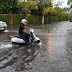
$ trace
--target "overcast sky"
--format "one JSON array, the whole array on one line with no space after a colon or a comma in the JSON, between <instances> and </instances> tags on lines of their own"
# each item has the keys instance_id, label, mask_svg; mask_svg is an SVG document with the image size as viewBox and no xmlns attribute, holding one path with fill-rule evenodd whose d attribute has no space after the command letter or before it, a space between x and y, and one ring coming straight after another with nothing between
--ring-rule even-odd
<instances>
[{"instance_id":1,"label":"overcast sky","mask_svg":"<svg viewBox=\"0 0 72 72\"><path fill-rule=\"evenodd\" d=\"M62 7L70 7L67 5L67 1L69 0L54 0L54 4L60 3L59 4L59 6Z\"/></svg>"}]
</instances>

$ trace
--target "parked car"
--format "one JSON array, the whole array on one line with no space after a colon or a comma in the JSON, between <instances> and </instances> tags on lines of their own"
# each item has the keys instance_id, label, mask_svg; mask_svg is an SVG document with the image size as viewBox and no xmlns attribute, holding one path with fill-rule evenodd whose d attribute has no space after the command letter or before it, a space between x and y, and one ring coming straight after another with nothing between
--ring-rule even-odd
<instances>
[{"instance_id":1,"label":"parked car","mask_svg":"<svg viewBox=\"0 0 72 72\"><path fill-rule=\"evenodd\" d=\"M72 22L72 18L70 18L70 22Z\"/></svg>"},{"instance_id":2,"label":"parked car","mask_svg":"<svg viewBox=\"0 0 72 72\"><path fill-rule=\"evenodd\" d=\"M6 30L7 26L7 24L5 22L1 21L0 22L0 31L2 31Z\"/></svg>"}]
</instances>

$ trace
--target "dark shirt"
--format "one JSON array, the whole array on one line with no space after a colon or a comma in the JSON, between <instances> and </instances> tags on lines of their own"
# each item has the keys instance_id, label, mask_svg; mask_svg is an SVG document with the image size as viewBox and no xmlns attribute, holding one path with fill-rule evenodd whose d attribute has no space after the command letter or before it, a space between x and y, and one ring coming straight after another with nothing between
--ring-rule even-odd
<instances>
[{"instance_id":1,"label":"dark shirt","mask_svg":"<svg viewBox=\"0 0 72 72\"><path fill-rule=\"evenodd\" d=\"M24 25L25 24L21 23L19 29L19 34L23 33L23 31L25 28L24 29Z\"/></svg>"}]
</instances>

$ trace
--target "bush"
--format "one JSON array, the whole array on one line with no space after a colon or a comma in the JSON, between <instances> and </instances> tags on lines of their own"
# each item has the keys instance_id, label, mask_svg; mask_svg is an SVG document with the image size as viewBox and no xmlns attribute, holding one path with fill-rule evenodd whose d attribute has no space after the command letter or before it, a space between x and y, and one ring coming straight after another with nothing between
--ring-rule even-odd
<instances>
[{"instance_id":1,"label":"bush","mask_svg":"<svg viewBox=\"0 0 72 72\"><path fill-rule=\"evenodd\" d=\"M51 16L55 15L54 16L58 13L57 12L54 8L50 7L46 8L44 11L44 15L53 15Z\"/></svg>"},{"instance_id":2,"label":"bush","mask_svg":"<svg viewBox=\"0 0 72 72\"><path fill-rule=\"evenodd\" d=\"M7 23L5 24L9 24L9 15L2 15L1 13L0 17L0 21L3 21Z\"/></svg>"},{"instance_id":3,"label":"bush","mask_svg":"<svg viewBox=\"0 0 72 72\"><path fill-rule=\"evenodd\" d=\"M35 16L35 24L41 24L41 16Z\"/></svg>"},{"instance_id":4,"label":"bush","mask_svg":"<svg viewBox=\"0 0 72 72\"><path fill-rule=\"evenodd\" d=\"M22 19L25 18L24 15L13 15L13 24L15 25L16 24L20 24Z\"/></svg>"},{"instance_id":5,"label":"bush","mask_svg":"<svg viewBox=\"0 0 72 72\"><path fill-rule=\"evenodd\" d=\"M28 24L33 24L34 23L33 18L33 16L28 16Z\"/></svg>"},{"instance_id":6,"label":"bush","mask_svg":"<svg viewBox=\"0 0 72 72\"><path fill-rule=\"evenodd\" d=\"M57 13L57 15L56 16L48 15L48 23L53 22L65 21L69 20L70 16L66 13ZM24 15L13 15L13 24L16 25L20 24L22 19L27 17ZM0 17L0 21L3 21L7 23L8 25L9 23L9 15L2 15L1 13ZM42 23L41 20L42 17L40 16L35 16L35 24L41 24ZM29 14L28 19L28 24L34 24L34 16L30 16ZM47 17L46 15L44 18L44 22L47 23L46 19Z\"/></svg>"}]
</instances>

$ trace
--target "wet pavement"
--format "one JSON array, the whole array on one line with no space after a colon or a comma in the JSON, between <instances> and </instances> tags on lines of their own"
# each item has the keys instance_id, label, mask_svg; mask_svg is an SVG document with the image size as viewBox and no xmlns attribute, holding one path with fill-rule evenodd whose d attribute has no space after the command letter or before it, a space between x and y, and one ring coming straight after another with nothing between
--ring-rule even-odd
<instances>
[{"instance_id":1,"label":"wet pavement","mask_svg":"<svg viewBox=\"0 0 72 72\"><path fill-rule=\"evenodd\" d=\"M72 22L66 21L62 21L64 22L58 22L49 24L39 25L35 25L31 27L35 30L36 37L37 35L41 40L41 45L35 45L21 46L17 45L13 46L10 42L11 36L13 36L18 33L18 26L10 27L12 28L8 27L8 29L3 32L0 32L0 72L72 72Z\"/></svg>"}]
</instances>

